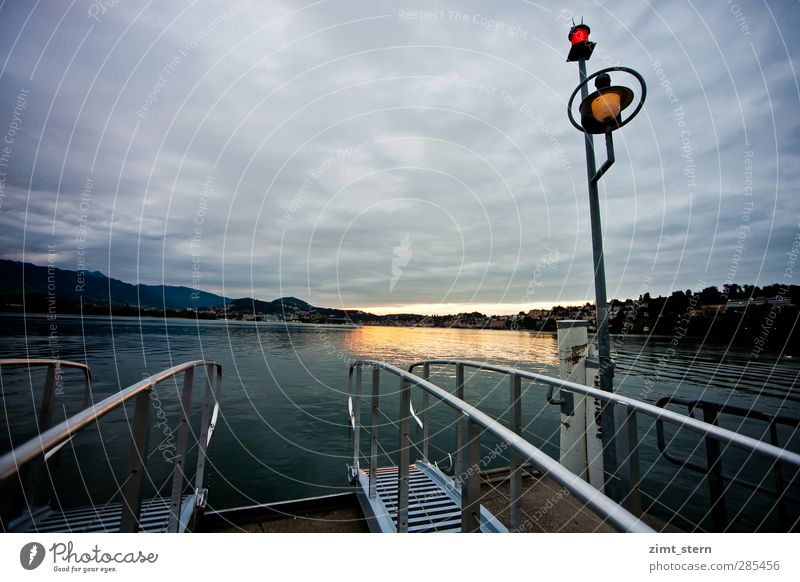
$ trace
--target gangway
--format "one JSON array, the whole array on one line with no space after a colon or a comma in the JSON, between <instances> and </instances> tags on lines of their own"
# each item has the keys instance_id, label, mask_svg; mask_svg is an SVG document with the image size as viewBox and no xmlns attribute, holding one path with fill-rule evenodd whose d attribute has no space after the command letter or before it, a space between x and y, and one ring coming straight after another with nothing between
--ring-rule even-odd
<instances>
[{"instance_id":1,"label":"gangway","mask_svg":"<svg viewBox=\"0 0 800 582\"><path fill-rule=\"evenodd\" d=\"M800 454L778 446L775 425L784 424L796 427L798 422L778 415L767 415L727 405L682 400L674 397L662 399L654 405L634 398L569 381L513 367L463 359L430 359L410 364L409 373L421 367L423 379L429 380L432 365L455 368L455 394L463 399L466 369L499 374L509 377L510 407L515 431L519 433L521 421L521 381L526 381L535 386L547 388L546 403L568 409L575 395L593 398L611 408L613 418L617 417L612 442L617 448L620 465L614 473L606 471L605 479L615 481L616 502L628 509L635 516L642 517L640 457L642 446L638 425L640 417L650 418L655 424L659 457L683 468L708 473L711 494L707 511L711 515L715 531L725 531L730 521L725 513L725 497L728 487L721 484L724 479L760 492L767 492L779 515L780 531L796 531L800 525L800 514L795 505L784 501L797 499L793 493L800 484ZM664 434L665 425L671 426L674 431L686 431L702 438L709 458L708 467L698 467L687 459L679 460L670 454ZM728 449L738 451L748 460L761 459L769 468L756 485L744 480L741 475L732 477L722 473L721 453ZM769 426L770 443L719 426L715 420L722 411L767 422ZM427 425L429 402L423 393L423 448L427 452L429 437ZM511 487L519 492L519 455L514 455L511 468ZM456 430L456 473L462 468L463 432ZM665 408L669 403L687 405L690 415L684 415ZM690 414L695 408L705 410L704 420L696 419ZM511 523L519 519L512 494L511 505ZM776 484L771 492L763 484L773 478Z\"/></svg>"},{"instance_id":2,"label":"gangway","mask_svg":"<svg viewBox=\"0 0 800 582\"><path fill-rule=\"evenodd\" d=\"M420 461L408 467L408 532L416 533L451 532L461 532L462 510L460 492L453 480L433 465ZM369 498L369 471L363 468L359 477L359 490L368 493L364 496L358 495L367 516L367 521L373 531L384 533L397 532L399 467L382 467L377 469L376 497ZM485 509L480 507L481 532L494 533L508 532L506 528Z\"/></svg>"},{"instance_id":3,"label":"gangway","mask_svg":"<svg viewBox=\"0 0 800 582\"><path fill-rule=\"evenodd\" d=\"M781 531L796 531L799 522L796 506L783 500L795 500L800 471L800 454L662 407L597 388L512 367L468 360L432 359L412 364L407 371L386 362L364 359L349 366L350 424L353 430L353 458L348 470L352 492L205 512L207 493L204 477L208 446L218 420L222 366L205 360L187 362L155 374L89 406L51 427L55 384L62 368L79 368L85 376L84 400L93 401L91 375L86 365L56 360L0 360L0 368L19 366L48 368L37 420L38 435L0 457L0 483L16 485L22 492L23 508L13 515L2 514L0 524L3 531L61 532L97 531L144 532L210 531L254 526L254 531L297 531L299 521L323 531L337 531L336 521L323 516L339 515L348 531L397 532L518 532L531 530L525 504L553 485L570 497L558 510L586 514L588 527L571 531L604 531L645 532L674 530L671 524L647 513L640 502L642 435L636 424L641 417L649 417L659 444L650 448L662 459L675 463L662 427L694 433L708 447L743 451L745 458L767 460L766 472L752 489L754 495L765 490L765 479L774 478L776 485L770 492L770 511L781 511ZM568 410L570 399L579 396L597 399L613 407L617 421L614 442L618 449L619 467L604 475L622 485L619 498L608 495L527 440L522 429L522 397L536 390L522 391L522 381L547 389L545 402ZM134 403L127 473L112 501L84 508L50 499L42 503L42 485L53 484L50 464L72 439L108 413ZM143 496L143 479L147 475L148 431L156 386L171 379L179 396L176 457L167 480L149 499ZM508 376L510 421L508 427L463 399L467 369ZM456 444L447 466L431 458L431 401L454 413ZM487 439L500 443L504 454L510 455L510 466L502 469L503 495L489 482L481 454ZM190 428L196 369L206 382L198 429ZM382 414L398 431L399 443L388 451L378 442ZM455 367L455 389L447 389L431 380L431 367ZM399 394L400 406L396 424L386 414L388 401ZM709 466L726 480L723 492L734 482L714 459ZM193 477L187 473L188 453L197 449L197 464ZM411 390L423 393L419 417L412 406ZM421 448L410 438L410 428L416 424L422 431ZM387 377L398 382L398 389L382 393ZM714 497L708 507L699 509L723 513ZM368 453L361 452L362 431L368 435ZM371 378L371 389L365 392L362 380L365 371ZM362 425L362 404L369 412L369 422ZM379 465L379 450L389 462ZM171 482L171 494L159 494ZM280 515L293 522L280 525ZM533 485L523 490L523 478ZM694 469L684 461L680 468ZM733 499L728 491L729 510ZM182 375L183 389L177 388Z\"/></svg>"},{"instance_id":4,"label":"gangway","mask_svg":"<svg viewBox=\"0 0 800 582\"><path fill-rule=\"evenodd\" d=\"M207 494L204 481L207 448L212 438L218 417L222 370L220 364L203 360L186 362L150 376L98 402L94 403L55 426L49 426L52 420L56 381L63 368L78 368L86 375L84 405L92 398L91 373L85 364L56 360L15 359L0 361L0 369L11 367L47 367L47 373L37 420L37 435L0 457L0 482L8 482L16 476L21 493L21 503L16 517L0 520L3 532L189 532L194 522L205 506ZM128 401L136 404L131 428L132 438L126 475L118 492L121 501L92 506L63 508L51 505L48 498L41 502L43 487L54 480L48 463L77 435L109 413L122 407ZM171 495L141 499L143 477L147 474L148 438L152 421L153 395L158 385L170 379L178 381L179 375L183 376L175 455L173 459ZM192 445L198 451L193 483L189 481L186 464L195 373L199 367L205 380L205 390L201 405L200 429Z\"/></svg>"},{"instance_id":5,"label":"gangway","mask_svg":"<svg viewBox=\"0 0 800 582\"><path fill-rule=\"evenodd\" d=\"M449 531L467 533L488 533L509 531L493 515L480 505L480 486L481 434L486 433L504 442L513 453L510 505L512 531L520 526L519 512L521 465L529 463L565 488L579 501L618 531L633 532L653 532L650 526L514 432L466 402L427 380L390 364L374 360L359 360L350 365L348 377L348 391L351 395L351 425L354 431L354 451L350 474L371 532L420 532ZM425 428L431 395L456 411L463 436L458 453L463 462L452 479L448 477L427 459L429 434ZM378 467L378 437L380 405L380 374L382 370L400 378L399 464L395 467ZM411 386L421 389L426 397L423 412L424 447L423 458L411 465L409 427L412 418L417 419L411 405ZM369 467L360 467L360 424L362 393L362 372L365 368L371 371L370 422L370 448Z\"/></svg>"}]
</instances>

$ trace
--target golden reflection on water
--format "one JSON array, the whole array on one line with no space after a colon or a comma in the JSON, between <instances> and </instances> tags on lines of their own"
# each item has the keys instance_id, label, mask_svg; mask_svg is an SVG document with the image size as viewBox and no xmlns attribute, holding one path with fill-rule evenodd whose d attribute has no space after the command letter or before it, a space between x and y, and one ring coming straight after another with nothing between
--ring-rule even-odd
<instances>
[{"instance_id":1,"label":"golden reflection on water","mask_svg":"<svg viewBox=\"0 0 800 582\"><path fill-rule=\"evenodd\" d=\"M343 339L345 349L354 357L375 359L402 366L424 359L469 359L496 363L513 364L532 369L548 366L558 366L556 335L518 331L409 327L364 326L353 330Z\"/></svg>"}]
</instances>

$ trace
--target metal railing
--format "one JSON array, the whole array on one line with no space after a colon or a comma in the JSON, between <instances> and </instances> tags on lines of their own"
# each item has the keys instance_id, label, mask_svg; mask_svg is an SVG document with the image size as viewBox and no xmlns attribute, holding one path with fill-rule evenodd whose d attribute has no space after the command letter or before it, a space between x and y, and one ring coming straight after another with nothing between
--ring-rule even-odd
<instances>
[{"instance_id":1,"label":"metal railing","mask_svg":"<svg viewBox=\"0 0 800 582\"><path fill-rule=\"evenodd\" d=\"M728 526L728 517L725 496L726 489L725 482L733 483L761 493L775 497L778 519L783 530L788 531L792 525L787 520L786 503L787 498L797 503L798 498L788 494L781 465L777 463L772 467L774 490L736 475L726 474L723 470L722 456L718 443L711 439L705 439L706 464L702 465L687 458L678 458L672 454L666 441L663 423L659 419L656 425L657 443L660 454L673 464L707 475L707 479L712 507L711 514L714 529L721 531ZM720 413L766 423L770 441L773 446L779 446L778 435L778 425L793 427L795 431L800 424L800 419L778 415L772 415L754 410L731 405L702 400L694 400L668 396L657 401L656 406L665 408L669 405L685 406L690 416L697 410L702 413L704 422L717 426Z\"/></svg>"},{"instance_id":2,"label":"metal railing","mask_svg":"<svg viewBox=\"0 0 800 582\"><path fill-rule=\"evenodd\" d=\"M609 403L622 410L622 417L615 433L621 449L620 456L619 477L624 498L617 500L635 515L641 515L641 507L639 453L639 438L637 426L637 415L642 414L654 418L659 427L665 422L701 435L709 442L714 442L718 448L720 443L739 448L768 460L779 470L781 462L800 469L800 455L782 448L694 418L628 397L584 385L537 373L504 366L459 359L431 359L414 363L408 367L411 373L418 366L423 366L423 377L429 378L431 365L456 366L456 394L463 399L464 369L468 368L505 374L511 378L511 394L512 424L517 428L521 414L520 381L525 379L548 387L547 401L552 404L561 404L565 400L563 396L572 393L594 398ZM426 421L428 406L423 402L423 451L427 451L429 437ZM560 399L554 399L554 389L559 389ZM457 471L462 461L458 454L456 461ZM519 459L514 458L513 465L518 467ZM460 447L460 437L457 433L457 447Z\"/></svg>"},{"instance_id":3,"label":"metal railing","mask_svg":"<svg viewBox=\"0 0 800 582\"><path fill-rule=\"evenodd\" d=\"M59 386L63 384L63 368L70 368L82 371L84 378L84 394L81 408L86 408L91 400L92 388L92 377L90 368L85 364L76 362L51 359L1 359L0 364L0 375L3 368L27 367L30 373L31 368L47 368L38 411L35 418L36 424L36 431L40 434L50 426L52 422L55 397ZM42 457L31 462L26 469L26 473L21 479L23 483L22 499L35 501L41 497L41 474L44 468L44 463L54 456L73 439L69 438L51 449Z\"/></svg>"},{"instance_id":4,"label":"metal railing","mask_svg":"<svg viewBox=\"0 0 800 582\"><path fill-rule=\"evenodd\" d=\"M427 418L429 396L433 396L456 411L461 434L468 436L459 451L459 456L466 459L469 466L466 470L461 466L455 477L461 488L461 532L480 532L480 479L478 468L480 457L480 438L483 430L506 443L515 454L517 466L528 462L565 488L588 508L619 531L634 532L654 531L637 517L583 480L536 447L522 438L518 432L512 431L476 408L425 379L390 364L372 360L360 360L350 366L348 377L348 392L354 395L353 421L355 430L354 443L354 471L360 471L360 417L362 368L372 368L372 390L370 436L369 496L373 500L376 495L380 370L386 370L401 379L400 431L398 479L397 532L408 532L410 443L409 424L411 417L411 386L421 388L426 402L423 406L423 426L426 451L429 436ZM512 530L519 528L518 510L520 486L512 491L510 506L513 515Z\"/></svg>"},{"instance_id":5,"label":"metal railing","mask_svg":"<svg viewBox=\"0 0 800 582\"><path fill-rule=\"evenodd\" d=\"M222 369L220 364L203 360L195 360L178 365L148 377L92 405L55 426L51 427L0 457L0 482L14 475L27 463L43 462L81 431L128 401L135 400L133 424L131 428L132 441L127 472L122 488L122 513L119 532L138 532L141 509L141 488L147 454L149 423L153 405L151 396L157 385L183 373L183 384L173 472L168 532L184 531L191 516L181 512L182 492L187 481L185 465L195 368L205 368L205 390L201 413L200 433L198 437L198 455L194 483L195 501L202 501L205 495L203 484L207 447L211 440L218 416ZM32 362L38 365L54 365L53 361L31 360L3 360L0 365L25 365ZM57 362L58 366L84 367L88 375L88 366L71 362Z\"/></svg>"}]
</instances>

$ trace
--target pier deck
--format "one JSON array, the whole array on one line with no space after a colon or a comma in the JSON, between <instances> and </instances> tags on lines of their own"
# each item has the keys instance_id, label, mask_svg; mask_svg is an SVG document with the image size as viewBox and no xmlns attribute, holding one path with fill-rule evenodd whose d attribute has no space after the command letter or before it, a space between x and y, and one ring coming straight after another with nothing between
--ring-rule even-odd
<instances>
[{"instance_id":1,"label":"pier deck","mask_svg":"<svg viewBox=\"0 0 800 582\"><path fill-rule=\"evenodd\" d=\"M263 533L364 533L370 531L355 492L313 498L209 512L201 519L200 531L225 533L246 532ZM614 532L613 528L579 503L553 481L534 472L526 471L523 475L520 508L523 521L518 531L528 533L582 532ZM481 473L481 503L504 527L508 528L508 471L504 468ZM452 505L441 496L429 509L428 513L439 526L435 525L427 531L455 531L455 527L443 525L447 521L443 516L453 512ZM388 485L383 491L384 498L388 499L392 510L392 486ZM392 472L384 471L385 479L392 480ZM393 476L396 481L396 468L387 468L394 469ZM417 474L413 480L421 480Z\"/></svg>"}]
</instances>

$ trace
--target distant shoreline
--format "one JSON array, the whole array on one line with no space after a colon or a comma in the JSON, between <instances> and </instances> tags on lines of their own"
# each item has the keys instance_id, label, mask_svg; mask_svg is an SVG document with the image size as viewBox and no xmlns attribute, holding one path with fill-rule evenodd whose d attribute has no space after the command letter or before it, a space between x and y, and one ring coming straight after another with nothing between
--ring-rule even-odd
<instances>
[{"instance_id":1,"label":"distant shoreline","mask_svg":"<svg viewBox=\"0 0 800 582\"><path fill-rule=\"evenodd\" d=\"M294 321L262 321L218 318L210 318L170 315L166 316L153 314L145 312L139 315L125 314L103 314L91 313L85 314L68 312L70 313L60 313L51 319L55 321L63 318L76 319L85 318L108 319L118 319L122 318L131 320L144 319L153 320L162 319L178 321L196 321L206 323L212 323L216 322L223 323L249 324L273 326L295 326L357 329L362 326L356 324L336 323L314 323ZM48 318L50 314L36 311L32 312L14 311L0 311L0 317L36 317L37 319Z\"/></svg>"},{"instance_id":2,"label":"distant shoreline","mask_svg":"<svg viewBox=\"0 0 800 582\"><path fill-rule=\"evenodd\" d=\"M321 328L356 329L376 327L391 329L453 330L503 332L521 332L539 335L557 336L557 331L543 330L535 330L522 328L516 329L503 329L449 326L435 326L371 324L315 323L292 321L259 321L232 319L211 319L184 317L163 317L156 315L129 315L113 314L109 315L64 313L57 316L56 320L62 318L77 319L81 318L108 319L121 318L132 320L147 318L148 320L163 319L178 321L196 321L207 323L247 324L252 325ZM613 338L631 336L642 338L661 340L669 340L673 337L669 335L631 332L619 334L613 333L609 336ZM0 311L0 317L35 317L39 319L46 318L49 314L38 312L26 312ZM684 339L695 340L704 339L697 337L688 337Z\"/></svg>"}]
</instances>

